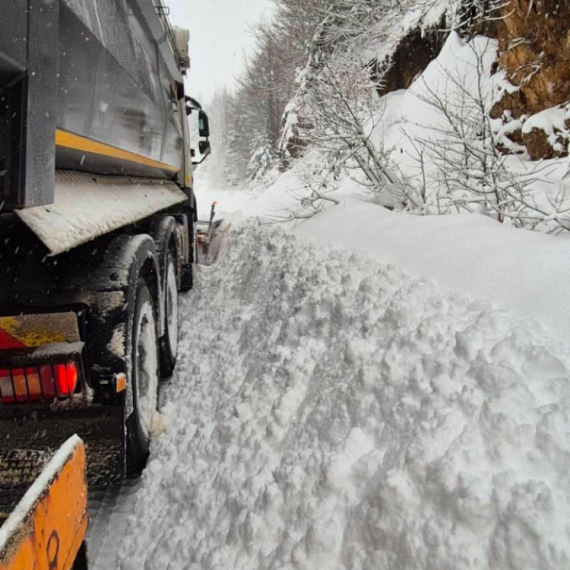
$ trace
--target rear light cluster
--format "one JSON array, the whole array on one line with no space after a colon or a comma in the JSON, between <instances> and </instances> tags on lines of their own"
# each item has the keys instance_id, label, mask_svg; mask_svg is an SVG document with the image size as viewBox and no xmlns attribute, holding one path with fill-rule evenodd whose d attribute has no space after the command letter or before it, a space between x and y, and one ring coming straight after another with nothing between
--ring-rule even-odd
<instances>
[{"instance_id":1,"label":"rear light cluster","mask_svg":"<svg viewBox=\"0 0 570 570\"><path fill-rule=\"evenodd\" d=\"M21 368L0 368L0 404L11 404L46 401L50 402L57 398L61 399L70 398L75 392L78 386L79 374L79 367L76 361L70 360L62 363L57 363Z\"/></svg>"}]
</instances>

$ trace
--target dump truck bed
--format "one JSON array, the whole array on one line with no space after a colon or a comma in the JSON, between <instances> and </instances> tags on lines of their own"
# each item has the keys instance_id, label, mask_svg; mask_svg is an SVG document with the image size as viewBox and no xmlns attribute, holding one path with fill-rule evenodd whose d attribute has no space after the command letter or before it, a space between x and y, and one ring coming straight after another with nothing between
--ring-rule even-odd
<instances>
[{"instance_id":1,"label":"dump truck bed","mask_svg":"<svg viewBox=\"0 0 570 570\"><path fill-rule=\"evenodd\" d=\"M4 211L54 203L54 168L111 175L175 179L184 167L184 134L178 102L183 96L183 80L173 45L171 29L159 15L161 4L150 0L128 0L122 3L111 0L60 0L56 2L8 0L2 4L3 13L0 22L0 94L3 100L0 120L0 188Z\"/></svg>"}]
</instances>

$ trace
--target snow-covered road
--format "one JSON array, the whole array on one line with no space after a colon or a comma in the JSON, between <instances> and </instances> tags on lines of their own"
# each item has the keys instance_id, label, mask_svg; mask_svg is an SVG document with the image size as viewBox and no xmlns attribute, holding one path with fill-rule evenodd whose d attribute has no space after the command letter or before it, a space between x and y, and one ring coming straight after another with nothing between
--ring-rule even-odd
<instances>
[{"instance_id":1,"label":"snow-covered road","mask_svg":"<svg viewBox=\"0 0 570 570\"><path fill-rule=\"evenodd\" d=\"M200 270L195 291L184 298L180 362L161 409L165 431L154 440L150 462L140 483L113 497L97 497L92 537L97 546L95 570L302 569L452 570L471 569L567 569L570 564L570 470L570 354L545 337L538 324L518 323L484 303L457 299L431 282L412 279L396 268L349 251L316 245L294 236L247 221L235 226L217 265Z\"/></svg>"}]
</instances>

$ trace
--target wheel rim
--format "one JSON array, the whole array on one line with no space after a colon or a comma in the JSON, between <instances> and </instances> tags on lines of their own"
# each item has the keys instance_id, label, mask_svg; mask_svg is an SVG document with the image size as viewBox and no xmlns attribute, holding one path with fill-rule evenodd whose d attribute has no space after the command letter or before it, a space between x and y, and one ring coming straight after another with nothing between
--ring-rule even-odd
<instances>
[{"instance_id":1,"label":"wheel rim","mask_svg":"<svg viewBox=\"0 0 570 570\"><path fill-rule=\"evenodd\" d=\"M171 262L168 267L167 275L166 294L166 309L168 338L170 346L170 350L173 358L176 358L178 349L178 337L179 333L178 324L178 290L176 276L173 263Z\"/></svg>"},{"instance_id":2,"label":"wheel rim","mask_svg":"<svg viewBox=\"0 0 570 570\"><path fill-rule=\"evenodd\" d=\"M137 396L137 405L141 426L145 436L149 435L152 417L156 410L158 401L158 366L156 330L153 310L151 305L147 301L142 308L138 325L136 364Z\"/></svg>"}]
</instances>

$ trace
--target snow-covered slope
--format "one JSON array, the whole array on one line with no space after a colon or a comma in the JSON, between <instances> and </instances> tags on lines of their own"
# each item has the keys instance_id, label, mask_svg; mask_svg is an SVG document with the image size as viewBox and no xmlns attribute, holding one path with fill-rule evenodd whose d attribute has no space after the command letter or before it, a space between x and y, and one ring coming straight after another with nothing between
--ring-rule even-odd
<instances>
[{"instance_id":1,"label":"snow-covered slope","mask_svg":"<svg viewBox=\"0 0 570 570\"><path fill-rule=\"evenodd\" d=\"M564 340L570 339L570 296L567 291L570 280L570 239L565 236L555 237L505 226L485 216L467 214L459 216L416 216L391 212L372 203L364 197L353 194L341 195L341 204L298 226L295 232L322 243L333 243L368 253L380 261L395 264L415 277L428 277L458 293L472 298L489 300L497 307L510 311L518 318L536 320L552 335Z\"/></svg>"},{"instance_id":2,"label":"snow-covered slope","mask_svg":"<svg viewBox=\"0 0 570 570\"><path fill-rule=\"evenodd\" d=\"M320 246L249 221L235 227L217 266L200 271L196 291L184 300L180 366L168 390L163 410L165 433L156 439L142 485L134 497L118 561L121 570L276 569L280 568L409 570L476 569L564 569L570 564L568 476L570 416L569 354L532 327L522 326L487 304L455 298L431 282L417 280L359 253Z\"/></svg>"},{"instance_id":3,"label":"snow-covered slope","mask_svg":"<svg viewBox=\"0 0 570 570\"><path fill-rule=\"evenodd\" d=\"M483 215L423 216L390 211L374 203L374 194L363 192L352 180L344 178L335 196L339 203L314 217L285 225L294 233L320 243L328 243L366 253L380 262L392 263L417 278L428 278L459 295L490 302L497 308L511 312L515 319L530 319L539 323L551 335L564 342L570 338L570 296L567 291L570 280L570 237L563 235L556 237L507 226ZM277 220L295 207L295 196L303 189L305 164L300 163L293 169L285 173L264 193L256 197L245 192L227 193L206 189L201 197L206 217L206 205L217 198L221 215L232 219L256 216L266 222Z\"/></svg>"}]
</instances>

